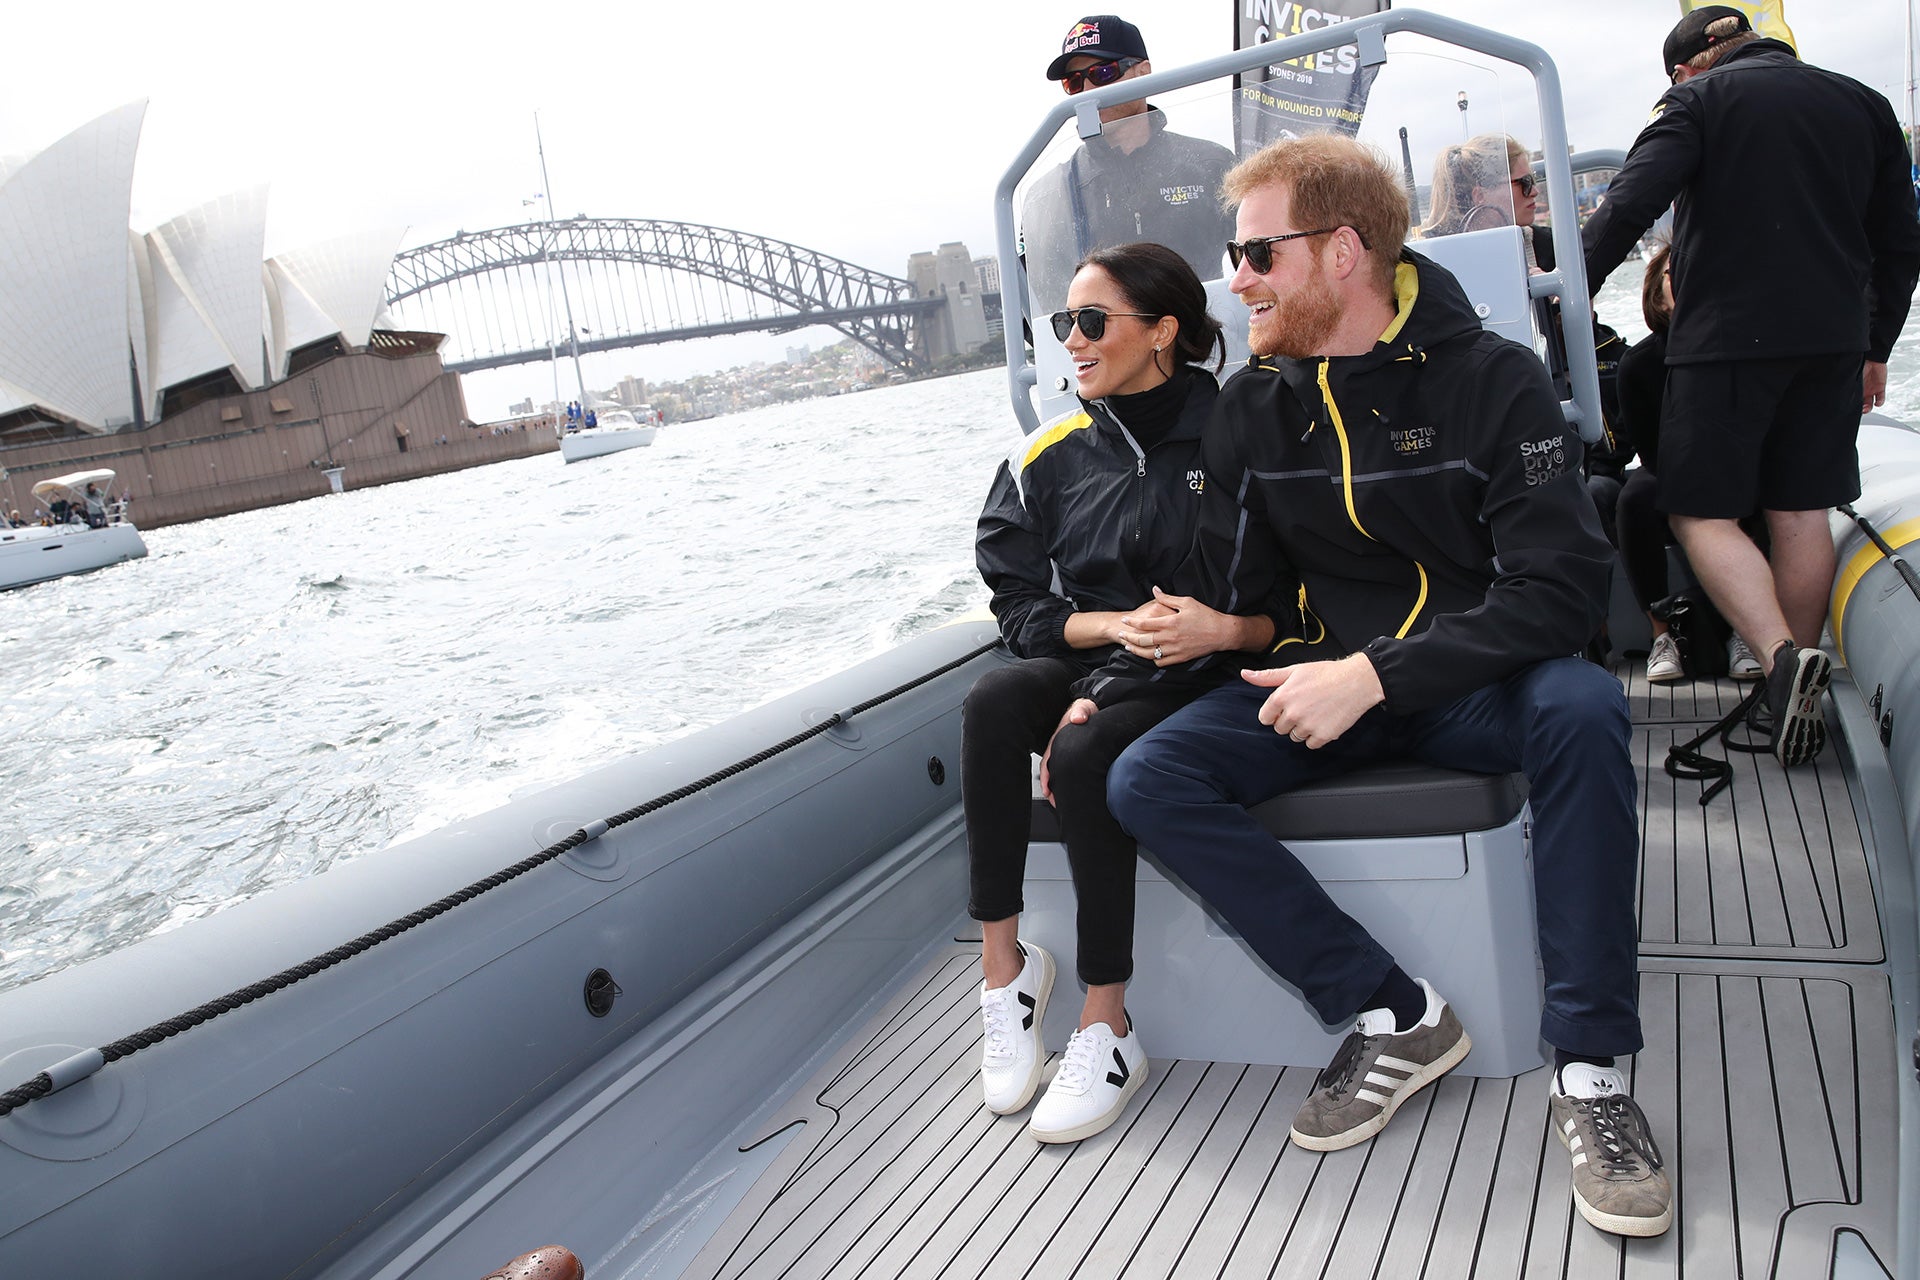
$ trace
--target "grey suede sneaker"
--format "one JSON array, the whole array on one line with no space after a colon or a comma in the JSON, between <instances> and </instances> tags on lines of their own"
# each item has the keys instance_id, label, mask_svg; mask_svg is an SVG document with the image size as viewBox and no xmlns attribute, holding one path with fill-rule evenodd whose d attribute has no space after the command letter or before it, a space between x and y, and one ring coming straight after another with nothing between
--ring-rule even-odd
<instances>
[{"instance_id":1,"label":"grey suede sneaker","mask_svg":"<svg viewBox=\"0 0 1920 1280\"><path fill-rule=\"evenodd\" d=\"M1772 753L1783 765L1790 766L1814 760L1825 746L1826 733L1821 698L1831 680L1831 659L1818 648L1799 649L1788 642L1775 650L1772 671L1767 675L1765 698L1773 717L1769 743Z\"/></svg>"},{"instance_id":2,"label":"grey suede sneaker","mask_svg":"<svg viewBox=\"0 0 1920 1280\"><path fill-rule=\"evenodd\" d=\"M1453 1011L1424 979L1418 980L1428 1000L1425 1016L1410 1030L1396 1033L1390 1010L1364 1011L1327 1068L1321 1072L1294 1120L1290 1137L1298 1146L1317 1151L1339 1150L1364 1141L1380 1131L1404 1100L1455 1067L1468 1053L1472 1044Z\"/></svg>"},{"instance_id":3,"label":"grey suede sneaker","mask_svg":"<svg viewBox=\"0 0 1920 1280\"><path fill-rule=\"evenodd\" d=\"M1650 1237L1666 1233L1672 1222L1672 1187L1643 1112L1625 1090L1624 1076L1616 1069L1571 1062L1557 1073L1550 1094L1550 1121L1572 1158L1572 1195L1580 1215L1601 1231L1632 1237Z\"/></svg>"}]
</instances>

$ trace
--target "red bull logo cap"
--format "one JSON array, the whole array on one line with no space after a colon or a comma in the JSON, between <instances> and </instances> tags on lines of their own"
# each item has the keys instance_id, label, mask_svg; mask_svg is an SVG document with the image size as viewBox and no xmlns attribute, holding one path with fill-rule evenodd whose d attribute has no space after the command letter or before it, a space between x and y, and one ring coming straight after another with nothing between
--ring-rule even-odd
<instances>
[{"instance_id":1,"label":"red bull logo cap","mask_svg":"<svg viewBox=\"0 0 1920 1280\"><path fill-rule=\"evenodd\" d=\"M1067 75L1067 63L1073 58L1083 56L1107 60L1126 58L1145 59L1149 57L1144 41L1137 27L1114 15L1093 15L1081 19L1070 29L1062 43L1061 52L1047 67L1046 78L1059 81Z\"/></svg>"}]
</instances>

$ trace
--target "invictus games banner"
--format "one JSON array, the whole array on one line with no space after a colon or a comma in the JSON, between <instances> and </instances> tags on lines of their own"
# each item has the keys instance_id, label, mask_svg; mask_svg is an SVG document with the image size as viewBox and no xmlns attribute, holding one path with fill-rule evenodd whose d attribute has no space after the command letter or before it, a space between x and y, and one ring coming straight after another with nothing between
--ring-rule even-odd
<instances>
[{"instance_id":1,"label":"invictus games banner","mask_svg":"<svg viewBox=\"0 0 1920 1280\"><path fill-rule=\"evenodd\" d=\"M1369 91L1379 67L1360 68L1357 47L1350 44L1275 64L1239 76L1236 143L1243 156L1276 139L1331 130L1357 135ZM1287 38L1389 9L1389 0L1323 0L1311 5L1286 0L1236 0L1235 49Z\"/></svg>"}]
</instances>

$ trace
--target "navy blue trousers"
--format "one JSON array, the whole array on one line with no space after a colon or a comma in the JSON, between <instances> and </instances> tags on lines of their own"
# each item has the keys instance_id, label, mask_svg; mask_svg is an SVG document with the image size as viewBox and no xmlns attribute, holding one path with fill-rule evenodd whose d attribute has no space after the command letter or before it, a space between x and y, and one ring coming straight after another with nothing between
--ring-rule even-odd
<instances>
[{"instance_id":1,"label":"navy blue trousers","mask_svg":"<svg viewBox=\"0 0 1920 1280\"><path fill-rule=\"evenodd\" d=\"M1377 707L1334 742L1314 751L1258 722L1257 713L1269 690L1239 682L1211 692L1165 720L1126 750L1108 774L1109 807L1122 826L1228 920L1275 973L1298 988L1326 1023L1352 1020L1389 971L1395 960L1362 926L1338 908L1296 857L1248 814L1247 808L1288 790L1378 760L1404 757L1479 773L1520 772L1528 776L1533 817L1532 858L1538 931L1545 978L1542 1036L1549 1044L1576 1054L1603 1056L1638 1052L1636 883L1638 847L1636 780L1630 754L1630 718L1622 689L1607 671L1577 658L1541 662L1441 709L1396 717Z\"/></svg>"}]
</instances>

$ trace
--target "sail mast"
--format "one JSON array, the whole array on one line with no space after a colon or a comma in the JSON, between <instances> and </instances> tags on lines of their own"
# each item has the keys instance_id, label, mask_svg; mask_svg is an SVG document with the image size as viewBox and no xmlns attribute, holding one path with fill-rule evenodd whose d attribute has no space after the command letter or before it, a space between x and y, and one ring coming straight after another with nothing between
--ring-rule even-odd
<instances>
[{"instance_id":1,"label":"sail mast","mask_svg":"<svg viewBox=\"0 0 1920 1280\"><path fill-rule=\"evenodd\" d=\"M580 364L577 337L565 280L564 266L560 273L561 295L568 325L570 352L580 393L580 401L583 417L588 407L583 374ZM549 231L553 232L555 202L545 160L543 140L541 136L536 112L536 140L542 174L542 180L548 204Z\"/></svg>"}]
</instances>

